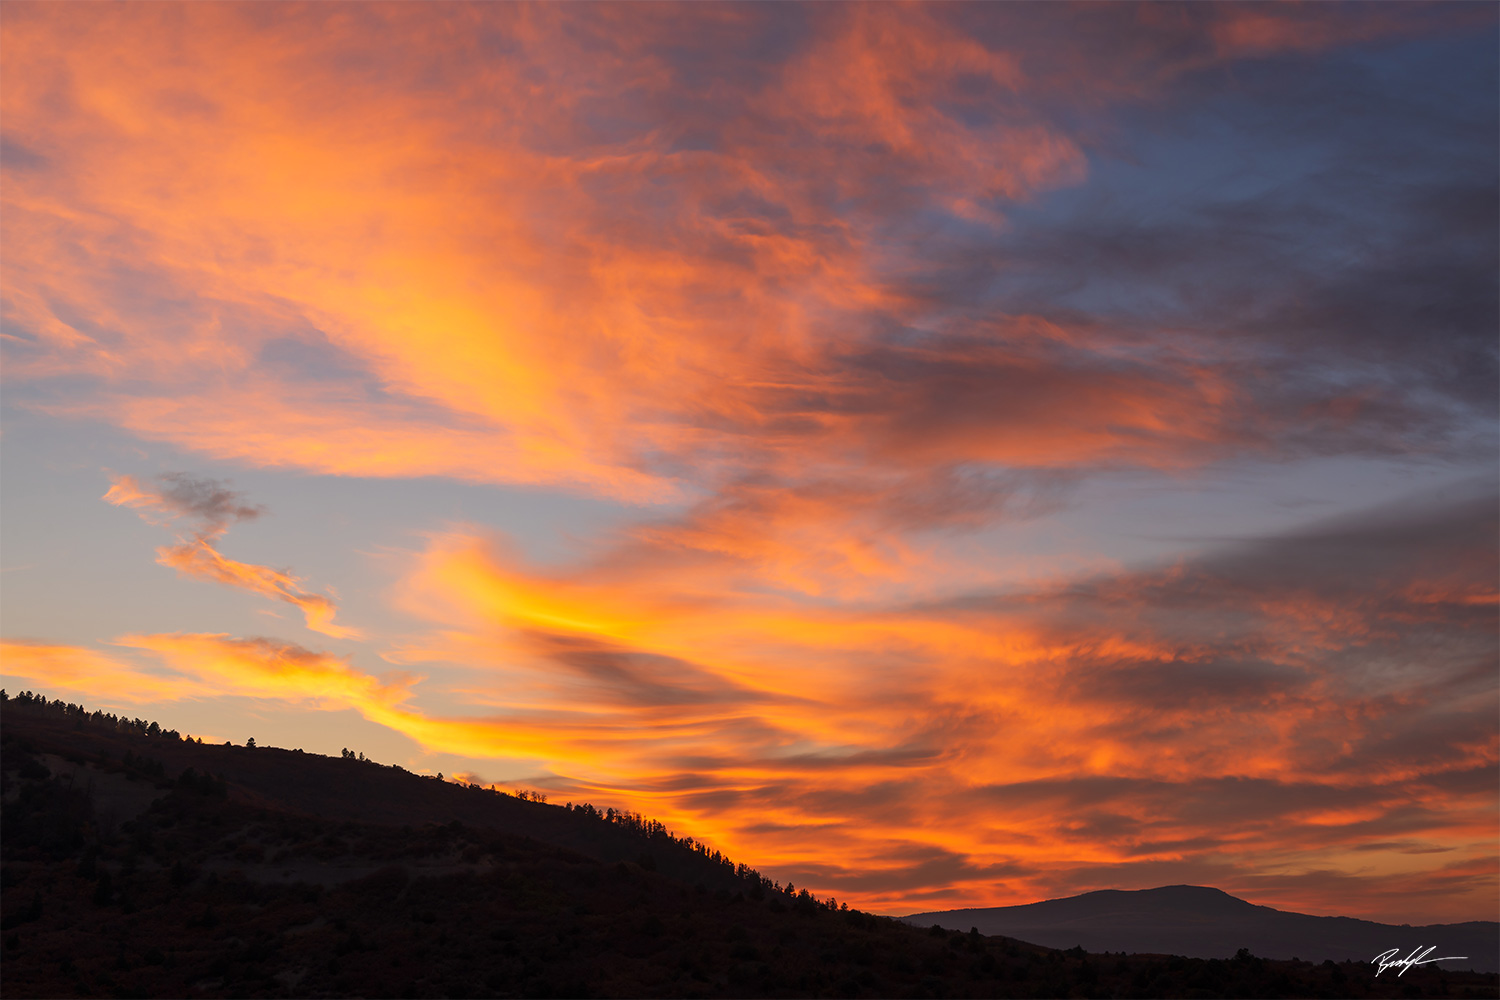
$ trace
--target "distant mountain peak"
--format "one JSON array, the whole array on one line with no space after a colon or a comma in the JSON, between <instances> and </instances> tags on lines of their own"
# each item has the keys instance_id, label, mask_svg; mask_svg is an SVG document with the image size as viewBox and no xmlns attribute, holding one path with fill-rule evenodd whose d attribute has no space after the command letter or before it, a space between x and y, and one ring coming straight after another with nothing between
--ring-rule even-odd
<instances>
[{"instance_id":1,"label":"distant mountain peak","mask_svg":"<svg viewBox=\"0 0 1500 1000\"><path fill-rule=\"evenodd\" d=\"M1216 887L1182 884L1177 884L1152 888L1133 890L1117 890L1111 889L1081 894L1087 896L1105 893L1113 893L1148 896L1153 895L1185 900L1196 899L1234 899L1240 902L1247 902Z\"/></svg>"},{"instance_id":2,"label":"distant mountain peak","mask_svg":"<svg viewBox=\"0 0 1500 1000\"><path fill-rule=\"evenodd\" d=\"M1497 924L1488 922L1416 927L1387 925L1353 918L1306 915L1251 903L1212 886L1172 885L1138 890L1107 889L1016 906L968 909L914 914L901 919L919 926L937 925L962 931L972 925L984 934L998 934L1058 949L1080 945L1087 950L1186 955L1203 958L1228 958L1244 947L1262 957L1366 962L1391 947L1435 946L1445 955L1462 956L1449 967L1490 971L1500 967L1496 946Z\"/></svg>"},{"instance_id":3,"label":"distant mountain peak","mask_svg":"<svg viewBox=\"0 0 1500 1000\"><path fill-rule=\"evenodd\" d=\"M1215 896L1233 896L1223 890L1216 887L1185 884L1174 884L1176 885L1163 886L1150 889L1136 890L1140 892L1157 893L1169 893L1189 895L1196 894L1205 894Z\"/></svg>"},{"instance_id":4,"label":"distant mountain peak","mask_svg":"<svg viewBox=\"0 0 1500 1000\"><path fill-rule=\"evenodd\" d=\"M1148 898L1155 898L1181 904L1206 904L1220 906L1230 903L1243 907L1251 907L1256 905L1216 887L1181 884L1131 891L1137 895Z\"/></svg>"}]
</instances>

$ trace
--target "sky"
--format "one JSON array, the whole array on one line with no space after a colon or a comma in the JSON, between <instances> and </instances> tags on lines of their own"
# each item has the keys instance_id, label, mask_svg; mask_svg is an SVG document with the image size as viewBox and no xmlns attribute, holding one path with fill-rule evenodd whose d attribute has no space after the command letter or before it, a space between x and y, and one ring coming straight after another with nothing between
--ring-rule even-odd
<instances>
[{"instance_id":1,"label":"sky","mask_svg":"<svg viewBox=\"0 0 1500 1000\"><path fill-rule=\"evenodd\" d=\"M1021 903L1097 889L1202 883L1279 908L1417 924L1499 916L1500 652L1497 648L1497 274L1500 270L1500 40L1492 4L937 4L9 4L0 20L0 315L4 364L0 611L3 683L178 728L206 740L356 752L423 772L641 812L779 880L882 913Z\"/></svg>"}]
</instances>

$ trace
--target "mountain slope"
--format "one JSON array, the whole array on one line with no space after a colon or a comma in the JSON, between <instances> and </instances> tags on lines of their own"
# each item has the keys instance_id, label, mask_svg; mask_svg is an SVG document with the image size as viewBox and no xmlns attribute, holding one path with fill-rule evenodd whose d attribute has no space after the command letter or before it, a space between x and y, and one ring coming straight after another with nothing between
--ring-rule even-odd
<instances>
[{"instance_id":1,"label":"mountain slope","mask_svg":"<svg viewBox=\"0 0 1500 1000\"><path fill-rule=\"evenodd\" d=\"M1201 958L1228 958L1242 948L1268 958L1370 962L1377 955L1397 947L1404 958L1415 949L1436 948L1431 956L1464 956L1463 960L1442 963L1442 968L1500 972L1500 923L1483 921L1427 926L1397 926L1344 917L1319 917L1255 905L1214 888L1182 885L1135 891L1105 890L1018 906L921 913L901 918L914 925L964 929L975 927L983 934L1004 935L1055 948L1081 946L1088 951L1177 954Z\"/></svg>"},{"instance_id":2,"label":"mountain slope","mask_svg":"<svg viewBox=\"0 0 1500 1000\"><path fill-rule=\"evenodd\" d=\"M32 741L65 748L73 755L120 762L130 753L141 755L165 777L174 777L191 768L222 780L232 801L328 821L407 826L454 823L504 830L608 862L632 861L715 889L744 890L746 877L724 858L637 815L552 805L478 787L448 782L367 760L328 757L272 747L203 744L162 735L153 737L104 724L87 714L32 710L10 698L7 720L21 726ZM87 779L99 783L97 773Z\"/></svg>"}]
</instances>

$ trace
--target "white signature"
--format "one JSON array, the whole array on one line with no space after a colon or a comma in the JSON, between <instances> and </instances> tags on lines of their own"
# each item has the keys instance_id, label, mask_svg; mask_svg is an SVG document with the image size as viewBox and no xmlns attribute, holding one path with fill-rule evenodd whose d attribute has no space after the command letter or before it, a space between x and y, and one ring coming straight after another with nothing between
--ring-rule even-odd
<instances>
[{"instance_id":1,"label":"white signature","mask_svg":"<svg viewBox=\"0 0 1500 1000\"><path fill-rule=\"evenodd\" d=\"M1397 957L1401 949L1393 948L1375 957L1373 963L1378 965L1377 976L1388 968L1399 966L1398 977L1404 974L1407 969L1417 966L1448 960L1464 960L1467 956L1452 956L1432 958L1427 957L1437 946L1429 946L1424 950L1419 948L1413 949L1410 955L1405 958Z\"/></svg>"}]
</instances>

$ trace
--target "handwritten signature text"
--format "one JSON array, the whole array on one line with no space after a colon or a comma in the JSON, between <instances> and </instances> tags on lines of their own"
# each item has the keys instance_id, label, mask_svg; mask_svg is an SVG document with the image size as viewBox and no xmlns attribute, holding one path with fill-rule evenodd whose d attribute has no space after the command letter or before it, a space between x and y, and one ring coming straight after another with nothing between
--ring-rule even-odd
<instances>
[{"instance_id":1,"label":"handwritten signature text","mask_svg":"<svg viewBox=\"0 0 1500 1000\"><path fill-rule=\"evenodd\" d=\"M1378 966L1376 973L1377 976L1388 968L1399 967L1398 976L1404 975L1408 968L1448 960L1463 960L1466 956L1427 957L1436 950L1436 946L1430 946L1424 949L1418 948L1412 950L1411 954L1404 958L1398 957L1401 949L1393 948L1376 956L1372 962Z\"/></svg>"}]
</instances>

